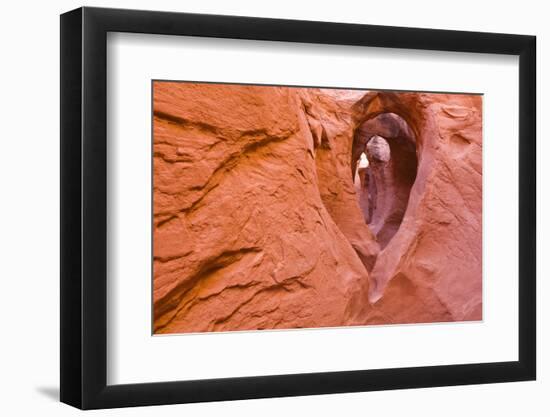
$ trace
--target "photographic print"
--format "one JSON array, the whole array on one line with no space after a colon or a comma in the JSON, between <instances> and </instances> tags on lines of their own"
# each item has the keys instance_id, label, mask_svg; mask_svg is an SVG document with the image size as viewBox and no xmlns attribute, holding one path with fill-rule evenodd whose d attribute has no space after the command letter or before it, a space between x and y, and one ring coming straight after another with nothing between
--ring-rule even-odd
<instances>
[{"instance_id":1,"label":"photographic print","mask_svg":"<svg viewBox=\"0 0 550 417\"><path fill-rule=\"evenodd\" d=\"M168 334L475 321L482 320L482 94L448 93L233 84L154 80L152 84L153 208L153 334Z\"/></svg>"}]
</instances>

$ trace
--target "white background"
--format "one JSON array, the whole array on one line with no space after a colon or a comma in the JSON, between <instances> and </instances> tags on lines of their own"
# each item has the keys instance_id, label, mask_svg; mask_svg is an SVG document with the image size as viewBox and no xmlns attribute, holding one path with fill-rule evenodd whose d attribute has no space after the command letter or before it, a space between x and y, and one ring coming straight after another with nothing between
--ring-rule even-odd
<instances>
[{"instance_id":1,"label":"white background","mask_svg":"<svg viewBox=\"0 0 550 417\"><path fill-rule=\"evenodd\" d=\"M2 162L0 166L0 180L2 185L1 226L3 297L0 309L3 330L0 359L2 401L0 408L5 415L23 415L31 413L58 415L76 415L76 410L56 402L58 387L58 358L59 190L59 141L59 90L58 13L81 5L72 1L61 1L54 4L11 3L3 8L2 37L2 98L0 102L2 118ZM550 221L539 214L539 307L539 377L537 382L336 395L105 411L94 413L101 415L229 415L295 415L300 414L333 415L337 414L432 415L549 415L547 395L550 389L550 365L545 352L549 352L550 328L546 322L550 314L549 304L541 301L550 297L550 286L544 277L550 275L550 262L547 254L550 249ZM154 2L136 1L104 2L89 1L88 5L243 15L472 30L524 33L538 35L539 213L550 211L550 190L543 191L544 184L550 179L550 166L543 167L541 162L550 156L550 148L540 139L550 134L548 121L541 120L550 96L548 85L539 75L548 70L550 29L547 25L544 2L526 1L519 3L463 1L459 3L393 1L389 9L383 2L371 3L339 0L335 3L283 1L265 3L234 0L230 2L204 0L187 4L181 2L159 0Z\"/></svg>"},{"instance_id":2,"label":"white background","mask_svg":"<svg viewBox=\"0 0 550 417\"><path fill-rule=\"evenodd\" d=\"M111 34L108 38L108 231L108 384L115 384L348 370L509 361L517 361L518 225L518 111L518 57L508 56L316 45L127 34ZM147 306L151 299L151 114L150 79L177 79L293 85L356 87L375 86L382 89L483 92L483 181L484 185L483 254L483 322L449 323L397 326L349 327L345 328L159 336L151 337L151 311ZM503 224L509 229L508 239L502 239ZM189 358L209 358L207 363ZM502 182L503 172L509 179Z\"/></svg>"}]
</instances>

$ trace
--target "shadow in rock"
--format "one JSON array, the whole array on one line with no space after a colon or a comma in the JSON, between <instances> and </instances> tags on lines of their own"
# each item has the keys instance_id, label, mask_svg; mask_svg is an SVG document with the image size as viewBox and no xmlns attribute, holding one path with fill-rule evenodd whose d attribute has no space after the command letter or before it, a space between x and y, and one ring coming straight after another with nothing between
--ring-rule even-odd
<instances>
[{"instance_id":1,"label":"shadow in rock","mask_svg":"<svg viewBox=\"0 0 550 417\"><path fill-rule=\"evenodd\" d=\"M409 196L417 175L418 162L415 136L405 120L393 113L383 113L361 125L356 131L352 154L352 173L359 205L363 213L365 221L375 235L381 248L384 249L400 227L408 205Z\"/></svg>"}]
</instances>

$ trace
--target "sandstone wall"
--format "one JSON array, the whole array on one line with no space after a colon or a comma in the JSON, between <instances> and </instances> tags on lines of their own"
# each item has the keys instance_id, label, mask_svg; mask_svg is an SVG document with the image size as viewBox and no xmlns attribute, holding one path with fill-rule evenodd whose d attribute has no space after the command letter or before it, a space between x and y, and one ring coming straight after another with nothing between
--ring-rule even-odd
<instances>
[{"instance_id":1,"label":"sandstone wall","mask_svg":"<svg viewBox=\"0 0 550 417\"><path fill-rule=\"evenodd\" d=\"M154 86L153 154L154 158L154 262L153 267L154 329L156 333L240 330L481 319L481 98L477 96L371 92L226 85L156 82ZM382 252L360 209L352 176L352 149L357 128L382 112L394 112L406 120L417 139L418 171L401 225Z\"/></svg>"}]
</instances>

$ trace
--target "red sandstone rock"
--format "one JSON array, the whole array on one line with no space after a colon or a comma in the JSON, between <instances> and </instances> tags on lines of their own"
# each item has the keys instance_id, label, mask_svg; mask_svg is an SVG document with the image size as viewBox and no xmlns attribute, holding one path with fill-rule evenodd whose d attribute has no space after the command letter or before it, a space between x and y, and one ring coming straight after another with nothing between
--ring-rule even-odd
<instances>
[{"instance_id":1,"label":"red sandstone rock","mask_svg":"<svg viewBox=\"0 0 550 417\"><path fill-rule=\"evenodd\" d=\"M368 113L383 110L401 115L410 125L417 138L418 169L417 176L411 190L407 208L399 229L378 257L371 273L370 299L374 308L366 321L373 323L405 323L481 319L482 283L481 259L482 241L481 100L481 96L432 94L381 94L377 98L364 100L359 106Z\"/></svg>"},{"instance_id":2,"label":"red sandstone rock","mask_svg":"<svg viewBox=\"0 0 550 417\"><path fill-rule=\"evenodd\" d=\"M367 324L472 320L481 319L481 98L477 96L378 92L156 82L154 88L154 333L336 326ZM386 133L388 140L403 133L415 136L418 169L404 207L402 193L388 207L400 206L402 220L382 250L361 209L353 180L355 143L369 120L387 111L395 113L407 122ZM401 185L398 174L392 181Z\"/></svg>"},{"instance_id":3,"label":"red sandstone rock","mask_svg":"<svg viewBox=\"0 0 550 417\"><path fill-rule=\"evenodd\" d=\"M312 137L297 89L236 86L197 85L184 83L156 83L154 93L154 299L155 333L200 331L334 326L345 325L360 305L368 305L368 281L366 271L349 243L327 211L319 194Z\"/></svg>"}]
</instances>

